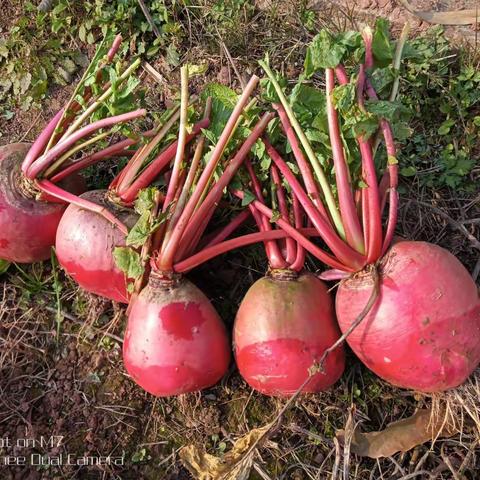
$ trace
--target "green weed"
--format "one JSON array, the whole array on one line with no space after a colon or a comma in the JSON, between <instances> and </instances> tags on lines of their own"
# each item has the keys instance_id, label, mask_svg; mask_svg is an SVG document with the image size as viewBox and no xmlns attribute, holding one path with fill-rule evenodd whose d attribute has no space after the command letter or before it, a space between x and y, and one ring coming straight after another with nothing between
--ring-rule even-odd
<instances>
[{"instance_id":1,"label":"green weed","mask_svg":"<svg viewBox=\"0 0 480 480\"><path fill-rule=\"evenodd\" d=\"M401 150L399 157L401 167L401 174L405 177L417 177L421 184L434 188L447 187L472 191L476 188L469 175L476 163L475 157L478 153L478 137L480 122L480 74L473 59L463 50L455 50L451 44L445 37L441 28L434 27L427 34L411 41L407 50L405 62L406 68L402 80L401 96L402 102L408 106L412 114L411 123L414 133Z\"/></svg>"},{"instance_id":2,"label":"green weed","mask_svg":"<svg viewBox=\"0 0 480 480\"><path fill-rule=\"evenodd\" d=\"M88 64L88 56L80 51L82 47L88 51L88 46L95 44L110 32L120 32L126 41L123 48L128 49L130 54L139 54L149 58L157 55L160 50L164 51L173 63L178 62L178 54L173 40L181 35L181 27L169 17L174 8L163 0L155 0L149 3L150 12L161 35L157 37L153 34L151 25L147 22L137 0L88 0L80 2L69 0L58 0L50 12L39 12L34 2L26 1L23 7L24 15L18 18L9 32L0 32L0 114L7 118L13 118L12 110L18 106L25 110L39 103L46 95L48 90L53 84L65 85L71 82L74 75Z\"/></svg>"}]
</instances>

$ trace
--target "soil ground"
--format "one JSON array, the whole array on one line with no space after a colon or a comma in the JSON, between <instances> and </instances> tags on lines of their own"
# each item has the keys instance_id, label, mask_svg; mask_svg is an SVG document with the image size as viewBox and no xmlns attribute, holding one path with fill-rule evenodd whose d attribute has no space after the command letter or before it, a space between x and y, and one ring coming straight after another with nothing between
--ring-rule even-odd
<instances>
[{"instance_id":1,"label":"soil ground","mask_svg":"<svg viewBox=\"0 0 480 480\"><path fill-rule=\"evenodd\" d=\"M34 456L37 466L0 466L0 479L105 479L142 480L192 478L179 461L178 450L188 444L203 446L212 454L222 455L239 437L273 419L285 400L265 397L249 389L234 366L218 386L200 393L159 400L139 390L126 373L121 362L122 335L125 327L125 308L81 291L63 273L47 262L30 266L13 267L2 277L0 299L0 455ZM479 479L478 429L474 424L476 403L480 400L476 373L464 388L434 398L392 387L375 377L349 351L348 366L341 380L329 392L300 398L286 414L280 430L255 454L251 479L283 479L302 480L336 478L381 479ZM406 185L398 232L410 238L434 241L456 253L470 271L478 271L478 250L472 248L471 237L479 236L474 223L465 233L466 220L480 217L479 197L420 189L414 180ZM417 447L409 452L378 460L347 455L335 441L335 431L344 428L351 411L353 422L362 422L364 430L380 430L391 422L407 417L419 409L434 405L447 405L466 416L462 434ZM249 286L264 273L265 263L260 249L252 247L209 262L190 276L208 295L231 331L235 310ZM269 2L259 2L256 21L237 34L244 37L244 45L232 45L233 40L224 39L240 71L248 73L255 67L241 54L274 45L271 55L275 64L293 76L296 70L295 57L300 55L309 35L292 20L293 37L280 39L264 13ZM51 90L41 109L15 112L14 121L0 120L1 142L30 141L70 94L71 86ZM238 87L239 82L221 48L203 44L201 30L191 32L189 41L197 46L187 54L187 59L207 59L211 66L207 77ZM383 14L396 20L409 14L394 2L375 0L346 3L352 20ZM83 456L124 457L123 465L81 465ZM410 2L421 9L469 6L472 2ZM0 24L5 30L15 18L16 8L5 0L0 15ZM153 64L171 83L178 75L159 58ZM279 22L293 17L287 2L280 2ZM332 8L330 2L314 2L320 16L323 8ZM291 51L290 61L281 62L287 48ZM63 454L63 465L55 466L55 458ZM163 85L160 94L168 97L168 87ZM57 307L61 310L61 323L57 325ZM425 26L419 21L414 26L419 32ZM1 445L8 438L17 446ZM64 458L71 453L71 466ZM310 261L309 268L319 267Z\"/></svg>"}]
</instances>

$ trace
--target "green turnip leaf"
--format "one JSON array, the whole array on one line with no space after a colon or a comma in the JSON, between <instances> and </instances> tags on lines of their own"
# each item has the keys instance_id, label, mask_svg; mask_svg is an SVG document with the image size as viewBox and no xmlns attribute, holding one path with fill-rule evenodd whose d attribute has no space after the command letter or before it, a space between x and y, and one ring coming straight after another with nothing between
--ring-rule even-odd
<instances>
[{"instance_id":1,"label":"green turnip leaf","mask_svg":"<svg viewBox=\"0 0 480 480\"><path fill-rule=\"evenodd\" d=\"M318 69L335 68L340 63L347 49L345 45L335 40L333 36L325 30L322 30L312 41L307 50L304 66L306 75L309 79Z\"/></svg>"},{"instance_id":2,"label":"green turnip leaf","mask_svg":"<svg viewBox=\"0 0 480 480\"><path fill-rule=\"evenodd\" d=\"M134 250L130 248L126 247L115 247L113 254L115 262L118 268L125 273L126 277L134 279L140 277L143 273L144 270L142 266L140 254Z\"/></svg>"},{"instance_id":3,"label":"green turnip leaf","mask_svg":"<svg viewBox=\"0 0 480 480\"><path fill-rule=\"evenodd\" d=\"M394 47L390 40L389 29L389 23L386 19L378 18L375 24L375 28L373 36L372 48L375 61L378 66L385 67L391 63L394 55Z\"/></svg>"}]
</instances>

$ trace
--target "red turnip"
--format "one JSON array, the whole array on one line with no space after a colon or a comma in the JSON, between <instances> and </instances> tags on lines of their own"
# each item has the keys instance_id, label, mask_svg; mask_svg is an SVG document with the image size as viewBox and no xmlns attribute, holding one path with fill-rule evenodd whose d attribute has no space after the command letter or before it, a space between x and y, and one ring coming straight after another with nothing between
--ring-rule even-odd
<instances>
[{"instance_id":1,"label":"red turnip","mask_svg":"<svg viewBox=\"0 0 480 480\"><path fill-rule=\"evenodd\" d=\"M150 393L157 396L168 396L200 390L216 383L226 372L230 359L230 348L225 328L218 314L204 294L187 279L165 281L151 274L149 282L132 304L123 345L123 356L126 369L137 384Z\"/></svg>"},{"instance_id":2,"label":"red turnip","mask_svg":"<svg viewBox=\"0 0 480 480\"><path fill-rule=\"evenodd\" d=\"M212 181L215 172L220 163L226 147L234 134L248 100L258 81L257 76L251 78L209 155L209 162L201 162L204 144L200 141L191 160L186 159L188 89L188 67L181 68L181 102L178 146L162 210L156 201L152 208L153 217L163 216L164 221L158 230L150 234L144 244L152 248L142 248L141 259L150 258L151 270L148 283L139 293L135 292L130 302L128 323L124 343L123 354L126 368L136 382L147 391L158 396L176 395L194 391L211 386L223 376L229 364L230 354L228 338L220 318L211 304L199 289L186 280L179 277L179 273L189 270L196 263L189 258L190 251L196 251L204 231L227 186L272 118L272 114L265 114L257 123L235 154L225 162L222 174L216 181ZM199 251L200 262L209 258L205 251ZM206 115L208 117L211 103L207 102ZM136 286L143 284L143 274Z\"/></svg>"},{"instance_id":3,"label":"red turnip","mask_svg":"<svg viewBox=\"0 0 480 480\"><path fill-rule=\"evenodd\" d=\"M381 261L379 299L369 313L348 338L348 343L360 359L376 374L395 385L427 392L440 391L460 385L472 372L480 361L480 300L477 287L467 271L455 257L443 248L426 242L401 241L393 245ZM351 324L367 302L373 287L372 277L367 273L359 273L342 282L337 292L336 305L337 316L341 328L344 332Z\"/></svg>"},{"instance_id":4,"label":"red turnip","mask_svg":"<svg viewBox=\"0 0 480 480\"><path fill-rule=\"evenodd\" d=\"M115 247L125 246L125 233L117 226L98 213L88 210L72 203L66 210L58 226L56 240L56 254L61 266L75 281L79 286L88 291L119 302L128 303L128 297L125 274L116 266L112 253ZM96 190L85 193L79 197L105 208L128 227L132 227L139 217L131 208L123 208L117 204L108 200L107 190Z\"/></svg>"},{"instance_id":5,"label":"red turnip","mask_svg":"<svg viewBox=\"0 0 480 480\"><path fill-rule=\"evenodd\" d=\"M178 142L173 142L151 161L145 169L145 156L150 153L167 132L167 128L162 128L151 141L134 155L120 175L113 181L108 190L98 190L81 195L80 199L89 201L88 209L74 203L68 207L58 227L56 239L56 252L60 264L67 274L71 277L85 290L118 302L128 303L129 295L127 288L128 277L116 266L113 253L116 247L124 247L126 242L126 231L104 217L104 213L92 211L91 207L92 203L106 209L122 224L129 228L134 225L138 217L131 205L141 188L149 185L168 165L175 155ZM186 141L192 140L204 128L208 125L208 121L200 121L194 127ZM171 126L178 116L174 113L166 126ZM121 181L128 176L128 182ZM141 173L136 175L142 167Z\"/></svg>"},{"instance_id":6,"label":"red turnip","mask_svg":"<svg viewBox=\"0 0 480 480\"><path fill-rule=\"evenodd\" d=\"M298 276L292 271L274 270L266 277L259 280L250 288L242 301L235 320L234 331L234 350L238 369L245 380L254 388L262 393L270 395L289 395L294 393L305 381L309 376L309 370L320 358L326 349L338 339L340 334L335 318L331 297L324 283L310 273L302 273ZM339 379L344 370L345 358L343 348L337 348L326 358L322 373L315 373L302 392L316 392L327 389Z\"/></svg>"},{"instance_id":7,"label":"red turnip","mask_svg":"<svg viewBox=\"0 0 480 480\"><path fill-rule=\"evenodd\" d=\"M67 205L43 200L38 200L34 197L40 193L21 173L20 166L30 147L30 144L18 143L0 147L0 258L19 263L30 263L50 259L51 249L55 242L56 228ZM85 181L81 176L74 174L63 181L60 185L65 189L76 194L80 193L85 190Z\"/></svg>"},{"instance_id":8,"label":"red turnip","mask_svg":"<svg viewBox=\"0 0 480 480\"><path fill-rule=\"evenodd\" d=\"M267 276L257 281L248 291L241 303L234 323L234 349L239 372L251 387L265 394L280 396L290 396L300 388L305 392L316 392L327 389L339 379L344 369L345 357L343 348L338 348L325 358L324 353L341 336L335 320L331 297L323 282L310 273L300 273L303 268L305 256L303 247L291 236L284 240L264 242L270 269ZM303 215L299 201L293 193L291 198L292 208L288 207L288 197L276 167L271 166L272 189L276 192L276 203L279 207L280 222L291 233L301 231ZM271 220L274 212L266 206L260 183L251 164L246 162L256 200L248 205L260 232L272 232ZM312 375L312 369L324 359L320 372ZM236 191L237 195L244 199L244 193Z\"/></svg>"}]
</instances>

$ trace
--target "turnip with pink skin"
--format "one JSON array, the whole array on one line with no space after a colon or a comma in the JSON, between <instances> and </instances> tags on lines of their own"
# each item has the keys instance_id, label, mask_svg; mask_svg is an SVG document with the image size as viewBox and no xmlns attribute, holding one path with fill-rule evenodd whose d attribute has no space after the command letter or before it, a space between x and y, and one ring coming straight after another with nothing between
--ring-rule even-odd
<instances>
[{"instance_id":1,"label":"turnip with pink skin","mask_svg":"<svg viewBox=\"0 0 480 480\"><path fill-rule=\"evenodd\" d=\"M76 205L71 204L66 210L58 226L55 245L57 257L61 266L74 281L85 290L121 303L128 303L128 293L126 287L127 280L124 273L116 266L113 255L114 247L125 246L125 232L102 215ZM127 227L131 228L138 220L138 216L132 209L124 208L106 200L106 190L94 190L81 195L80 197L105 208Z\"/></svg>"},{"instance_id":2,"label":"turnip with pink skin","mask_svg":"<svg viewBox=\"0 0 480 480\"><path fill-rule=\"evenodd\" d=\"M108 190L97 190L85 193L79 197L103 209L102 213L96 212L90 208L84 208L80 205L72 204L67 208L58 227L55 246L59 263L68 275L73 278L80 287L87 291L118 302L128 303L130 295L127 290L128 277L116 266L113 253L116 247L125 246L127 230L121 224L130 229L138 219L138 215L131 206L141 188L148 186L159 174L163 173L175 155L177 144L176 140L167 147L145 167L144 160L165 135L178 116L175 109L166 124L154 135L151 131L152 140L134 155L120 174L111 184ZM208 118L197 123L187 137L187 141L194 139L208 124ZM116 224L106 218L103 214L106 209L118 220Z\"/></svg>"},{"instance_id":3,"label":"turnip with pink skin","mask_svg":"<svg viewBox=\"0 0 480 480\"><path fill-rule=\"evenodd\" d=\"M332 300L324 283L311 273L297 273L290 271L274 270L259 280L250 288L242 301L236 316L233 341L236 361L239 371L248 384L263 394L279 396L288 396L295 393L309 377L311 367L321 358L327 348L331 346L341 335L336 323ZM327 357L323 367L324 373L316 372L302 390L303 393L313 393L328 389L341 377L345 364L345 354L342 347Z\"/></svg>"},{"instance_id":4,"label":"turnip with pink skin","mask_svg":"<svg viewBox=\"0 0 480 480\"><path fill-rule=\"evenodd\" d=\"M399 241L393 245L382 259L379 267L380 281L379 300L365 318L348 337L349 344L361 360L379 376L397 386L428 392L445 390L462 384L480 362L480 301L477 286L461 263L451 254L441 247L425 242ZM341 329L345 331L351 324L367 302L373 288L372 279L368 274L359 273L343 281L339 286L336 299L336 310Z\"/></svg>"},{"instance_id":5,"label":"turnip with pink skin","mask_svg":"<svg viewBox=\"0 0 480 480\"><path fill-rule=\"evenodd\" d=\"M275 396L291 396L301 388L301 393L315 393L331 387L342 375L345 364L345 354L342 346L326 358L321 372L313 373L312 369L323 357L326 350L340 338L340 332L334 316L332 299L324 283L309 272L302 272L305 258L304 247L293 238L289 236L286 240L264 242L269 265L267 275L253 284L243 298L235 319L233 334L234 351L239 372L250 386L264 394ZM282 224L290 226L290 230L300 231L303 223L303 213L298 199L292 194L292 208L288 207L288 198L276 166L271 166L271 176ZM248 206L261 232L272 232L271 220L273 213L265 204L260 183L250 163L246 162L256 200ZM241 197L241 192L235 192ZM260 204L264 210L259 210Z\"/></svg>"},{"instance_id":6,"label":"turnip with pink skin","mask_svg":"<svg viewBox=\"0 0 480 480\"><path fill-rule=\"evenodd\" d=\"M21 174L20 166L31 145L23 143L18 143L0 147L0 258L13 262L24 263L30 263L49 259L51 254L51 248L54 244L58 224L66 207L65 204L44 200L37 200L32 192L26 190L27 184ZM85 181L81 176L74 174L60 183L61 187L76 194L82 193L85 189Z\"/></svg>"},{"instance_id":7,"label":"turnip with pink skin","mask_svg":"<svg viewBox=\"0 0 480 480\"><path fill-rule=\"evenodd\" d=\"M205 164L200 162L204 143L198 144L192 161L185 161L186 128L188 95L188 66L181 68L182 79L180 121L177 151L161 212L170 212L159 229L148 238L146 245L152 245L153 251L150 262L151 270L147 284L139 293L134 294L130 303L123 352L125 367L136 383L152 394L159 396L170 396L199 390L213 385L226 373L230 359L229 341L222 321L209 301L199 289L183 278L179 274L210 258L206 248L190 258L191 252L196 251L202 235L225 189L272 118L272 114L265 114L253 128L250 134L237 151L224 165L223 172L217 181L211 181L226 147L239 123L240 118L251 94L257 85L258 78L253 76L245 88ZM146 257L150 256L150 251L142 249ZM160 210L156 204L152 210ZM212 248L221 248L220 243Z\"/></svg>"},{"instance_id":8,"label":"turnip with pink skin","mask_svg":"<svg viewBox=\"0 0 480 480\"><path fill-rule=\"evenodd\" d=\"M398 196L396 189L398 167L390 161L390 207L389 222L382 248L382 256L379 265L379 297L372 310L350 335L347 341L355 353L373 371L383 378L397 386L428 392L442 391L461 385L474 370L480 361L480 299L476 285L466 269L452 254L438 246L424 242L400 241L390 247L395 225ZM343 332L351 326L360 301L368 296L368 290L362 282L360 274L342 282L337 293L336 308L339 323ZM381 127L390 159L396 157L390 125L383 119ZM364 35L366 50L366 68L372 67L371 35L368 30ZM362 79L367 95L372 99L379 99L372 85L364 75ZM346 80L343 68L338 68L337 73L341 82ZM377 262L379 255L370 259Z\"/></svg>"},{"instance_id":9,"label":"turnip with pink skin","mask_svg":"<svg viewBox=\"0 0 480 480\"><path fill-rule=\"evenodd\" d=\"M148 284L134 301L131 308L123 346L123 355L125 366L135 382L145 390L156 396L169 396L201 390L215 384L223 377L230 363L230 348L224 324L206 296L190 282L183 278L162 279L152 273Z\"/></svg>"}]
</instances>

